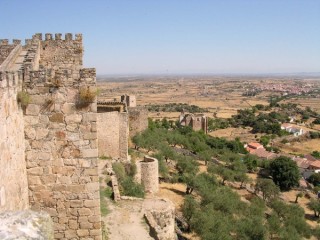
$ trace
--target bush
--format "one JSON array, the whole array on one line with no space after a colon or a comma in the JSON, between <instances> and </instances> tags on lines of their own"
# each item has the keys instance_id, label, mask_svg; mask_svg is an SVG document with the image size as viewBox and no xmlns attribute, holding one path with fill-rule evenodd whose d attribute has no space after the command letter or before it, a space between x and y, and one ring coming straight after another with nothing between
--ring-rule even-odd
<instances>
[{"instance_id":1,"label":"bush","mask_svg":"<svg viewBox=\"0 0 320 240\"><path fill-rule=\"evenodd\" d=\"M17 102L21 104L21 107L25 108L30 103L31 99L30 95L26 92L24 91L20 91L19 93L18 91L17 98Z\"/></svg>"},{"instance_id":2,"label":"bush","mask_svg":"<svg viewBox=\"0 0 320 240\"><path fill-rule=\"evenodd\" d=\"M81 87L79 91L79 93L77 105L78 108L85 107L94 102L94 101L96 97L99 93L99 90L91 88L88 86L86 87Z\"/></svg>"},{"instance_id":3,"label":"bush","mask_svg":"<svg viewBox=\"0 0 320 240\"><path fill-rule=\"evenodd\" d=\"M313 151L311 154L312 156L316 158L320 158L320 151Z\"/></svg>"},{"instance_id":4,"label":"bush","mask_svg":"<svg viewBox=\"0 0 320 240\"><path fill-rule=\"evenodd\" d=\"M134 176L136 172L136 168L135 163L129 163L131 164L115 163L112 165L113 169L118 179L119 185L119 189L121 193L121 195L144 198L144 189L142 185L135 182L134 180Z\"/></svg>"},{"instance_id":5,"label":"bush","mask_svg":"<svg viewBox=\"0 0 320 240\"><path fill-rule=\"evenodd\" d=\"M128 177L121 181L121 186L122 194L126 196L129 196L143 198L145 193L144 194L144 189L142 185L135 182L134 182L133 178L129 177Z\"/></svg>"}]
</instances>

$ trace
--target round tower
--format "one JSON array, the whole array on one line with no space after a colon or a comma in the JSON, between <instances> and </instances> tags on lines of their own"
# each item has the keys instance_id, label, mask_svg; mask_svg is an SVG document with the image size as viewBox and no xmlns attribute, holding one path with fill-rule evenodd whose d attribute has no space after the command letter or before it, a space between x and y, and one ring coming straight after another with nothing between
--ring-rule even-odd
<instances>
[{"instance_id":1,"label":"round tower","mask_svg":"<svg viewBox=\"0 0 320 240\"><path fill-rule=\"evenodd\" d=\"M155 158L150 157L145 155L144 159L139 162L139 170L141 177L141 182L144 186L146 194L147 193L154 193L158 192L159 188L159 184L158 167L158 160Z\"/></svg>"}]
</instances>

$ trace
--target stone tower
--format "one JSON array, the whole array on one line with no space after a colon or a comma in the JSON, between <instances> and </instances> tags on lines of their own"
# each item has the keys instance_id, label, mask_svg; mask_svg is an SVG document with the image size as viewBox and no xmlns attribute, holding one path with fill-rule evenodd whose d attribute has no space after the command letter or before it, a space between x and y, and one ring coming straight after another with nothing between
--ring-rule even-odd
<instances>
[{"instance_id":1,"label":"stone tower","mask_svg":"<svg viewBox=\"0 0 320 240\"><path fill-rule=\"evenodd\" d=\"M17 91L22 91L31 100L28 104L20 108L12 106L13 118L4 122L2 117L7 106L0 109L0 122L5 124L8 133L13 133L6 138L22 138L21 142L17 140L18 146L13 146L5 151L9 154L16 155L20 160L25 157L24 163L12 169L11 173L19 182L18 189L23 189L25 176L27 180L27 189L29 189L29 199L23 202L12 211L29 207L34 210L43 210L49 213L54 223L54 239L101 239L101 225L99 191L99 181L97 165L98 150L97 143L97 106L95 93L96 89L96 74L94 68L83 68L82 64L83 50L81 33L74 36L68 32L63 39L61 34L45 34L44 40L41 34L36 34L22 46L19 41L15 41L11 46L0 48L0 74L1 86L15 87L9 95L4 95L9 102L15 100ZM15 196L6 193L7 200L16 199L24 196L25 192L17 191ZM17 123L20 130L25 136L21 136L13 130ZM8 45L8 41L1 40L1 45ZM4 158L1 154L0 162L4 162ZM0 190L8 193L8 190L2 190L0 185ZM0 171L0 178L4 174ZM6 206L4 210L11 208Z\"/></svg>"},{"instance_id":2,"label":"stone tower","mask_svg":"<svg viewBox=\"0 0 320 240\"><path fill-rule=\"evenodd\" d=\"M136 107L136 97L132 95L122 95L121 98L121 102L122 102L126 103L127 107Z\"/></svg>"}]
</instances>

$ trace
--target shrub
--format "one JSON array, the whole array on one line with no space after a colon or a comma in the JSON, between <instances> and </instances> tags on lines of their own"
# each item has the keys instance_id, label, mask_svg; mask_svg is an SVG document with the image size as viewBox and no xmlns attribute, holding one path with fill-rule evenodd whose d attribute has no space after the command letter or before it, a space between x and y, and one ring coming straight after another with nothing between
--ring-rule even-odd
<instances>
[{"instance_id":1,"label":"shrub","mask_svg":"<svg viewBox=\"0 0 320 240\"><path fill-rule=\"evenodd\" d=\"M81 108L81 107L85 107L94 102L95 99L98 94L99 96L99 90L91 88L88 86L86 87L84 87L80 88L79 93L78 101L77 106Z\"/></svg>"},{"instance_id":2,"label":"shrub","mask_svg":"<svg viewBox=\"0 0 320 240\"><path fill-rule=\"evenodd\" d=\"M142 185L135 182L133 178L135 174L136 170L135 164L133 162L125 165L121 163L115 163L112 165L115 173L118 179L119 185L119 189L122 195L129 196L144 198L144 189Z\"/></svg>"},{"instance_id":3,"label":"shrub","mask_svg":"<svg viewBox=\"0 0 320 240\"><path fill-rule=\"evenodd\" d=\"M131 177L127 177L122 181L121 182L121 186L122 194L126 196L130 196L143 198L144 196L144 189L142 185L135 182L134 181Z\"/></svg>"},{"instance_id":4,"label":"shrub","mask_svg":"<svg viewBox=\"0 0 320 240\"><path fill-rule=\"evenodd\" d=\"M27 92L23 91L19 91L21 92L18 92L17 97L17 102L20 103L23 108L27 107L31 100L31 99L30 95Z\"/></svg>"}]
</instances>

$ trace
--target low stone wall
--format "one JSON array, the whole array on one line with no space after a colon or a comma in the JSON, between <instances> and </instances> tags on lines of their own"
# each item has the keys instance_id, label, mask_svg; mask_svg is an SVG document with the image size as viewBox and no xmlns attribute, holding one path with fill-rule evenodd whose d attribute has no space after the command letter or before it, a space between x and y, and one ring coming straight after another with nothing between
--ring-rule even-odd
<instances>
[{"instance_id":1,"label":"low stone wall","mask_svg":"<svg viewBox=\"0 0 320 240\"><path fill-rule=\"evenodd\" d=\"M25 211L11 212L5 212L0 215L0 239L12 240L21 239L37 239L50 240L54 239L53 236L53 226L51 218L49 214L44 212L34 212L30 210Z\"/></svg>"}]
</instances>

